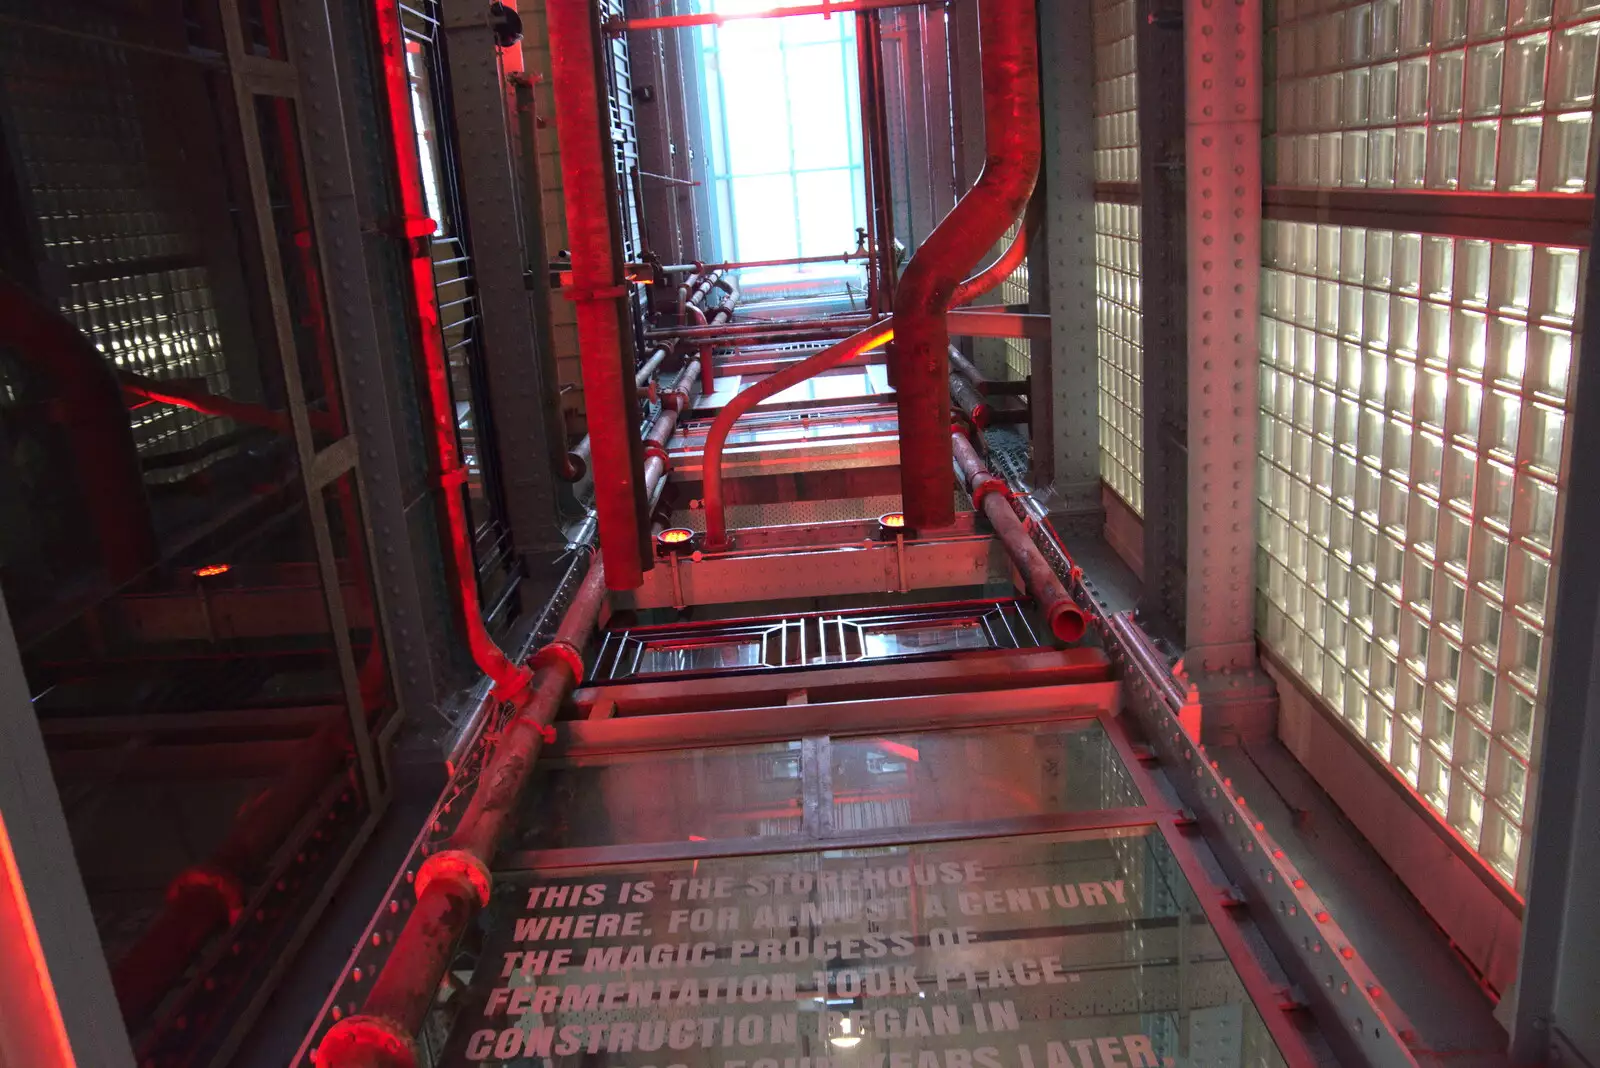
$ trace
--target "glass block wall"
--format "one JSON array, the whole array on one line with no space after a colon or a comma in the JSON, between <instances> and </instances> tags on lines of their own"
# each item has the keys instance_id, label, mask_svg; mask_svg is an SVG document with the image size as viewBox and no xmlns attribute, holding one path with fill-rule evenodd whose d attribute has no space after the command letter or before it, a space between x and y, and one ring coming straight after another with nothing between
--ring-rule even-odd
<instances>
[{"instance_id":1,"label":"glass block wall","mask_svg":"<svg viewBox=\"0 0 1600 1068\"><path fill-rule=\"evenodd\" d=\"M1600 1L1582 0L1379 0L1329 5L1325 0L1279 0L1275 27L1268 31L1268 73L1277 83L1268 97L1269 134L1263 155L1269 185L1388 189L1579 192L1587 189L1597 49L1600 45Z\"/></svg>"},{"instance_id":2,"label":"glass block wall","mask_svg":"<svg viewBox=\"0 0 1600 1068\"><path fill-rule=\"evenodd\" d=\"M1263 231L1258 584L1264 642L1400 777L1511 885L1520 885L1524 822L1543 708L1540 689L1548 658L1547 621L1564 459L1571 363L1586 254L1574 249L1349 226L1268 220Z\"/></svg>"},{"instance_id":3,"label":"glass block wall","mask_svg":"<svg viewBox=\"0 0 1600 1068\"><path fill-rule=\"evenodd\" d=\"M1094 39L1094 63L1095 179L1103 183L1137 183L1139 179L1139 155L1137 118L1136 5L1134 0L1094 0L1092 16Z\"/></svg>"},{"instance_id":4,"label":"glass block wall","mask_svg":"<svg viewBox=\"0 0 1600 1068\"><path fill-rule=\"evenodd\" d=\"M1022 338L1004 338L1003 342L1006 373L1008 379L1021 380L1029 377L1032 367L1031 342ZM1001 303L1014 306L1026 306L1030 298L1028 263L1026 257L1002 283L1000 289ZM1020 220L1008 228L998 248L1005 249L1014 241L1021 224Z\"/></svg>"},{"instance_id":5,"label":"glass block wall","mask_svg":"<svg viewBox=\"0 0 1600 1068\"><path fill-rule=\"evenodd\" d=\"M1142 369L1140 266L1140 216L1137 204L1098 202L1095 206L1097 326L1101 472L1103 480L1138 514L1143 516Z\"/></svg>"},{"instance_id":6,"label":"glass block wall","mask_svg":"<svg viewBox=\"0 0 1600 1068\"><path fill-rule=\"evenodd\" d=\"M1136 40L1136 4L1131 0L1095 0L1093 11L1096 211L1095 232L1101 478L1136 514L1143 515L1142 366L1140 271L1140 219L1137 195L1139 176Z\"/></svg>"}]
</instances>

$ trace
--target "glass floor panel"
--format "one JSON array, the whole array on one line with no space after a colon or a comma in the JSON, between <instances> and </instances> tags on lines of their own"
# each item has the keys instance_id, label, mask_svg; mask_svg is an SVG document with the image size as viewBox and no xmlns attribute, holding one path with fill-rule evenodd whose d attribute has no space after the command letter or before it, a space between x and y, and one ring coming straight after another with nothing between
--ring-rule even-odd
<instances>
[{"instance_id":1,"label":"glass floor panel","mask_svg":"<svg viewBox=\"0 0 1600 1068\"><path fill-rule=\"evenodd\" d=\"M805 837L821 839L849 833L1130 807L1144 804L1104 727L1095 718L1032 724L643 753L542 761L522 811L527 813L512 850L536 850L621 845Z\"/></svg>"},{"instance_id":2,"label":"glass floor panel","mask_svg":"<svg viewBox=\"0 0 1600 1068\"><path fill-rule=\"evenodd\" d=\"M496 890L470 959L456 965L462 983L432 1021L439 1064L733 1068L1168 1068L1205 1065L1276 1066L1284 1064L1168 845L1154 826L862 849L810 849L773 856L739 856L496 875Z\"/></svg>"}]
</instances>

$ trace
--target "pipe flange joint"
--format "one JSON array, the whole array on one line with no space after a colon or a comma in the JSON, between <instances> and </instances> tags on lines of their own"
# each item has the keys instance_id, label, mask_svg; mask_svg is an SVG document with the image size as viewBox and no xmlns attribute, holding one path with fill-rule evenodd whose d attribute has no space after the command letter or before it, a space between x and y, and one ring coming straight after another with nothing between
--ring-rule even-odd
<instances>
[{"instance_id":1,"label":"pipe flange joint","mask_svg":"<svg viewBox=\"0 0 1600 1068\"><path fill-rule=\"evenodd\" d=\"M662 406L669 407L674 411L681 412L689 406L690 398L687 389L674 389L661 392L661 400Z\"/></svg>"},{"instance_id":2,"label":"pipe flange joint","mask_svg":"<svg viewBox=\"0 0 1600 1068\"><path fill-rule=\"evenodd\" d=\"M1003 480L993 474L981 473L975 480L970 490L970 494L975 507L981 509L985 498L994 493L1000 493L1005 500L1013 500L1014 494Z\"/></svg>"},{"instance_id":3,"label":"pipe flange joint","mask_svg":"<svg viewBox=\"0 0 1600 1068\"><path fill-rule=\"evenodd\" d=\"M532 681L532 671L524 666L516 666L514 674L504 680L496 680L490 693L498 700L503 701L514 701L527 691Z\"/></svg>"},{"instance_id":4,"label":"pipe flange joint","mask_svg":"<svg viewBox=\"0 0 1600 1068\"><path fill-rule=\"evenodd\" d=\"M167 888L166 899L169 903L175 903L188 894L197 892L213 894L225 905L230 923L236 922L244 908L243 885L235 875L215 866L203 864L186 869L173 879Z\"/></svg>"},{"instance_id":5,"label":"pipe flange joint","mask_svg":"<svg viewBox=\"0 0 1600 1068\"><path fill-rule=\"evenodd\" d=\"M584 663L580 651L570 643L564 640L555 640L541 647L533 656L531 662L535 668L543 667L558 662L563 664L573 673L575 686L584 680Z\"/></svg>"},{"instance_id":6,"label":"pipe flange joint","mask_svg":"<svg viewBox=\"0 0 1600 1068\"><path fill-rule=\"evenodd\" d=\"M654 441L647 441L644 446L643 452L646 462L652 457L658 457L666 467L670 467L669 456L664 446Z\"/></svg>"},{"instance_id":7,"label":"pipe flange joint","mask_svg":"<svg viewBox=\"0 0 1600 1068\"><path fill-rule=\"evenodd\" d=\"M380 1065L384 1068L418 1068L419 1053L413 1036L397 1023L384 1017L369 1015L354 1015L337 1022L327 1033L317 1048L315 1062L321 1068L341 1068L345 1065Z\"/></svg>"},{"instance_id":8,"label":"pipe flange joint","mask_svg":"<svg viewBox=\"0 0 1600 1068\"><path fill-rule=\"evenodd\" d=\"M492 877L488 866L474 854L460 849L447 849L428 856L420 866L414 880L414 889L419 900L430 884L442 879L469 887L476 895L480 908L487 907L490 899Z\"/></svg>"}]
</instances>

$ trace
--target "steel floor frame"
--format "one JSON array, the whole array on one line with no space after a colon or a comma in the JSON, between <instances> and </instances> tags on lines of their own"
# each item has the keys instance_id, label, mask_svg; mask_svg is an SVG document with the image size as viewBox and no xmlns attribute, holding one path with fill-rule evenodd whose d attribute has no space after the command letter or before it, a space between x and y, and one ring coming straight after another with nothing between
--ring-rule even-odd
<instances>
[{"instance_id":1,"label":"steel floor frame","mask_svg":"<svg viewBox=\"0 0 1600 1068\"><path fill-rule=\"evenodd\" d=\"M891 844L1086 829L1097 819L1136 819L1158 828L1177 858L1288 1064L1415 1065L1404 1015L1375 978L1315 894L1198 742L1201 707L1172 677L1168 659L1126 613L1113 613L1073 563L1042 506L1020 493L1013 503L1054 568L1087 614L1122 678L1116 683L1032 687L975 693L933 693L884 699L561 722L550 753L652 751L808 736L799 715L813 724L812 737L911 729L1100 718L1147 799L1161 798L1139 814L1032 817L1033 823L1008 821L917 829L870 839L870 844ZM482 768L484 748L480 742L455 766L453 776L291 1063L303 1066L328 1026L357 1007L416 899L410 883L422 858L449 837ZM644 846L620 846L608 855L593 851L517 860L546 867L661 859ZM751 538L769 553L792 545L790 532L773 529ZM697 854L674 845L675 856L691 859Z\"/></svg>"}]
</instances>

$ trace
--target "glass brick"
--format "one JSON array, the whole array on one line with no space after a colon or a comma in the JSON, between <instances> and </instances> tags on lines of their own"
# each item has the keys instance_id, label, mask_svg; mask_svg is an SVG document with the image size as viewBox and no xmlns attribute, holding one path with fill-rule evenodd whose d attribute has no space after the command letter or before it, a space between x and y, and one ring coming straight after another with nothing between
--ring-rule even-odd
<instances>
[{"instance_id":1,"label":"glass brick","mask_svg":"<svg viewBox=\"0 0 1600 1068\"><path fill-rule=\"evenodd\" d=\"M1464 41L1467 35L1467 25L1468 5L1466 0L1437 0L1434 9L1434 16L1432 26L1432 43L1435 48L1444 48Z\"/></svg>"},{"instance_id":2,"label":"glass brick","mask_svg":"<svg viewBox=\"0 0 1600 1068\"><path fill-rule=\"evenodd\" d=\"M1503 111L1509 114L1535 113L1543 108L1545 96L1546 60L1549 38L1548 31L1511 39L1507 44L1505 56Z\"/></svg>"},{"instance_id":3,"label":"glass brick","mask_svg":"<svg viewBox=\"0 0 1600 1068\"><path fill-rule=\"evenodd\" d=\"M1532 358L1535 388L1544 394L1557 399L1564 399L1567 395L1572 349L1572 334L1563 328L1541 326L1534 332Z\"/></svg>"},{"instance_id":4,"label":"glass brick","mask_svg":"<svg viewBox=\"0 0 1600 1068\"><path fill-rule=\"evenodd\" d=\"M1497 745L1491 757L1491 779L1494 785L1494 797L1499 806L1509 815L1516 819L1521 819L1525 808L1527 771L1526 765L1512 753Z\"/></svg>"},{"instance_id":5,"label":"glass brick","mask_svg":"<svg viewBox=\"0 0 1600 1068\"><path fill-rule=\"evenodd\" d=\"M1587 182L1592 118L1588 112L1553 115L1548 122L1542 156L1541 189L1551 192L1577 193L1584 191Z\"/></svg>"},{"instance_id":6,"label":"glass brick","mask_svg":"<svg viewBox=\"0 0 1600 1068\"><path fill-rule=\"evenodd\" d=\"M1428 127L1425 186L1432 189L1456 189L1460 184L1460 171L1462 128L1460 123L1444 123Z\"/></svg>"},{"instance_id":7,"label":"glass brick","mask_svg":"<svg viewBox=\"0 0 1600 1068\"><path fill-rule=\"evenodd\" d=\"M1474 40L1482 40L1503 35L1506 31L1508 12L1508 0L1471 0L1469 7L1469 37Z\"/></svg>"},{"instance_id":8,"label":"glass brick","mask_svg":"<svg viewBox=\"0 0 1600 1068\"><path fill-rule=\"evenodd\" d=\"M1498 119L1468 123L1463 128L1460 163L1459 188L1466 190L1487 191L1495 188L1497 179L1496 166L1496 153L1500 124Z\"/></svg>"},{"instance_id":9,"label":"glass brick","mask_svg":"<svg viewBox=\"0 0 1600 1068\"><path fill-rule=\"evenodd\" d=\"M1501 109L1505 45L1501 41L1472 47L1467 51L1466 79L1463 93L1465 114L1469 117L1497 116Z\"/></svg>"},{"instance_id":10,"label":"glass brick","mask_svg":"<svg viewBox=\"0 0 1600 1068\"><path fill-rule=\"evenodd\" d=\"M1426 55L1401 61L1398 66L1396 108L1396 119L1401 123L1422 121L1428 117L1430 62Z\"/></svg>"},{"instance_id":11,"label":"glass brick","mask_svg":"<svg viewBox=\"0 0 1600 1068\"><path fill-rule=\"evenodd\" d=\"M1502 141L1499 151L1499 170L1496 183L1501 192L1530 192L1538 189L1539 164L1544 120L1539 117L1513 119L1505 122L1502 129Z\"/></svg>"},{"instance_id":12,"label":"glass brick","mask_svg":"<svg viewBox=\"0 0 1600 1068\"><path fill-rule=\"evenodd\" d=\"M1400 47L1403 54L1426 50L1432 40L1433 0L1401 0L1400 23Z\"/></svg>"},{"instance_id":13,"label":"glass brick","mask_svg":"<svg viewBox=\"0 0 1600 1068\"><path fill-rule=\"evenodd\" d=\"M1577 250L1541 246L1536 252L1534 289L1539 293L1539 299L1535 301L1533 310L1540 318L1571 323L1576 319L1581 259Z\"/></svg>"},{"instance_id":14,"label":"glass brick","mask_svg":"<svg viewBox=\"0 0 1600 1068\"><path fill-rule=\"evenodd\" d=\"M1551 60L1549 90L1551 107L1558 109L1579 109L1593 106L1595 94L1597 56L1600 52L1600 21L1562 29L1555 35L1553 53Z\"/></svg>"},{"instance_id":15,"label":"glass brick","mask_svg":"<svg viewBox=\"0 0 1600 1068\"><path fill-rule=\"evenodd\" d=\"M1508 26L1514 31L1548 24L1551 18L1552 0L1511 0L1509 10Z\"/></svg>"}]
</instances>

